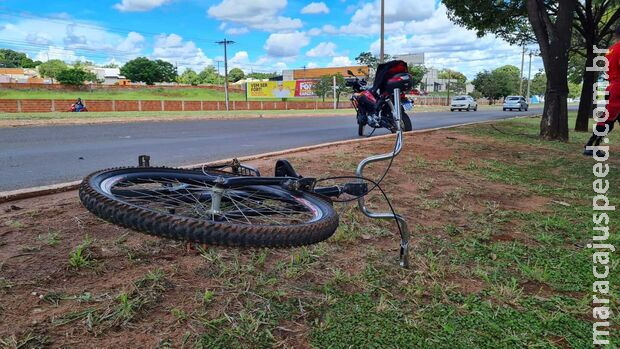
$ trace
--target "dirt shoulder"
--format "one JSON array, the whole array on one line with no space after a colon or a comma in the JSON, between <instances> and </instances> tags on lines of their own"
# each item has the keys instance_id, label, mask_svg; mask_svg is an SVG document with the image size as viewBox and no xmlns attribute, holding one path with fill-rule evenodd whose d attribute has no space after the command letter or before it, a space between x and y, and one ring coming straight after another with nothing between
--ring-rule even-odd
<instances>
[{"instance_id":1,"label":"dirt shoulder","mask_svg":"<svg viewBox=\"0 0 620 349\"><path fill-rule=\"evenodd\" d=\"M364 217L352 206L335 206L341 214L341 226L330 240L310 247L276 250L200 247L140 234L102 221L83 209L74 191L0 205L0 344L9 347L151 347L244 348L271 347L433 347L438 348L471 347L485 348L543 346L584 347L591 342L591 309L585 300L591 287L591 252L581 248L588 235L592 161L579 155L583 134L571 144L540 143L534 136L537 119L521 119L495 123L499 133L486 124L405 136L405 147L382 184L399 213L406 217L412 232L411 269L398 268L398 239L393 222L375 222ZM290 154L289 159L303 176L351 175L358 161L365 156L393 148L390 138ZM276 158L251 162L265 174L271 174ZM371 194L367 205L374 209L388 209L379 196ZM372 165L367 175L378 178L386 164ZM620 176L617 171L609 176L612 188L620 185ZM612 153L619 150L619 136L611 139ZM616 157L609 161L615 169L620 163ZM617 272L612 282L620 283Z\"/></svg>"}]
</instances>

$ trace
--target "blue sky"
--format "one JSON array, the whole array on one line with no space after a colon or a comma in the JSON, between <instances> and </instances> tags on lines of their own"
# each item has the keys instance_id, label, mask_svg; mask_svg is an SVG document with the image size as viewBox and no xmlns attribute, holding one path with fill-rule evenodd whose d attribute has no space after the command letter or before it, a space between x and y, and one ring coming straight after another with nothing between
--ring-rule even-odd
<instances>
[{"instance_id":1,"label":"blue sky","mask_svg":"<svg viewBox=\"0 0 620 349\"><path fill-rule=\"evenodd\" d=\"M101 64L113 61L121 64L139 55L166 60L178 65L180 69L191 68L198 70L223 59L223 49L214 43L224 37L237 42L229 48L230 67L239 67L246 71L270 72L290 68L334 66L351 64L359 52L366 51L379 52L379 0L292 1L282 0L125 0L103 1L44 1L0 0L0 46L26 52L33 58L43 60L59 58L69 62L87 59ZM491 36L479 38L472 32L454 25L448 20L444 6L435 0L386 0L386 52L390 54L426 52L427 66L455 69L464 72L470 78L483 69L492 69L505 64L521 65L520 49ZM532 71L536 73L542 66L540 60L535 58Z\"/></svg>"}]
</instances>

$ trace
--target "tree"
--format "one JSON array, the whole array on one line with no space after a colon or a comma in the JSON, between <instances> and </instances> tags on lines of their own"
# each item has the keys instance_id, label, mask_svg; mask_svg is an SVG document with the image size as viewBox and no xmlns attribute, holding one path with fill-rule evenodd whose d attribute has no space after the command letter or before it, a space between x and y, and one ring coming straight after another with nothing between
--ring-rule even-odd
<instances>
[{"instance_id":1,"label":"tree","mask_svg":"<svg viewBox=\"0 0 620 349\"><path fill-rule=\"evenodd\" d=\"M36 62L29 58L25 53L19 52L9 49L0 49L0 67L7 68L33 68L42 62L36 61Z\"/></svg>"},{"instance_id":2,"label":"tree","mask_svg":"<svg viewBox=\"0 0 620 349\"><path fill-rule=\"evenodd\" d=\"M67 69L67 65L61 60L55 59L43 63L38 66L38 71L41 76L50 78L57 79L58 74L62 71Z\"/></svg>"},{"instance_id":3,"label":"tree","mask_svg":"<svg viewBox=\"0 0 620 349\"><path fill-rule=\"evenodd\" d=\"M441 79L447 79L450 89L457 93L464 93L466 89L466 83L467 79L465 75L460 72L454 70L448 69L442 69L437 76ZM456 83L453 83L449 80L456 80Z\"/></svg>"},{"instance_id":4,"label":"tree","mask_svg":"<svg viewBox=\"0 0 620 349\"><path fill-rule=\"evenodd\" d=\"M94 63L90 61L84 61L78 60L73 63L73 67L77 69L80 69L84 70L89 67L94 66Z\"/></svg>"},{"instance_id":5,"label":"tree","mask_svg":"<svg viewBox=\"0 0 620 349\"><path fill-rule=\"evenodd\" d=\"M145 57L139 57L126 63L121 69L121 74L128 78L133 82L143 82L148 85L152 85L156 82L171 82L176 81L177 75L176 68L171 63L160 60L152 61Z\"/></svg>"},{"instance_id":6,"label":"tree","mask_svg":"<svg viewBox=\"0 0 620 349\"><path fill-rule=\"evenodd\" d=\"M156 82L161 81L157 63L154 62L145 57L139 57L129 61L120 69L121 74L133 82L143 82L148 85L152 85Z\"/></svg>"},{"instance_id":7,"label":"tree","mask_svg":"<svg viewBox=\"0 0 620 349\"><path fill-rule=\"evenodd\" d=\"M210 65L203 69L199 74L199 79L200 83L213 84L219 84L223 82L216 69L214 66Z\"/></svg>"},{"instance_id":8,"label":"tree","mask_svg":"<svg viewBox=\"0 0 620 349\"><path fill-rule=\"evenodd\" d=\"M379 57L375 56L370 52L361 52L355 59L358 63L359 64L368 66L374 68L372 69L376 68L379 63ZM384 54L384 60L387 61L390 59L390 55L386 54Z\"/></svg>"},{"instance_id":9,"label":"tree","mask_svg":"<svg viewBox=\"0 0 620 349\"><path fill-rule=\"evenodd\" d=\"M412 77L412 86L415 87L419 85L422 81L424 76L427 72L427 68L421 65L413 65L408 67L410 73Z\"/></svg>"},{"instance_id":10,"label":"tree","mask_svg":"<svg viewBox=\"0 0 620 349\"><path fill-rule=\"evenodd\" d=\"M476 30L478 35L482 36L488 33L494 34L512 43L523 44L532 40L532 34L538 43L548 79L545 97L545 105L540 125L540 135L542 139L568 141L568 111L566 101L568 94L568 82L567 78L569 50L571 41L573 18L578 0L547 1L541 0L509 0L505 1L485 0L470 1L456 0L444 0L450 18L455 22L467 28ZM471 10L474 5L475 11Z\"/></svg>"},{"instance_id":11,"label":"tree","mask_svg":"<svg viewBox=\"0 0 620 349\"><path fill-rule=\"evenodd\" d=\"M519 85L519 68L511 65L505 65L490 72L486 70L477 74L476 78L472 82L476 90L481 93L485 97L494 100L518 93Z\"/></svg>"},{"instance_id":12,"label":"tree","mask_svg":"<svg viewBox=\"0 0 620 349\"><path fill-rule=\"evenodd\" d=\"M547 81L546 74L542 71L535 74L533 79L532 79L530 87L531 93L533 95L538 95L536 96L544 95L546 91L546 87Z\"/></svg>"},{"instance_id":13,"label":"tree","mask_svg":"<svg viewBox=\"0 0 620 349\"><path fill-rule=\"evenodd\" d=\"M245 76L244 71L239 68L234 68L229 71L228 76L229 82L236 82L243 79Z\"/></svg>"},{"instance_id":14,"label":"tree","mask_svg":"<svg viewBox=\"0 0 620 349\"><path fill-rule=\"evenodd\" d=\"M177 69L174 65L168 62L161 60L156 60L155 63L156 63L159 75L159 82L175 82L178 76Z\"/></svg>"},{"instance_id":15,"label":"tree","mask_svg":"<svg viewBox=\"0 0 620 349\"><path fill-rule=\"evenodd\" d=\"M178 82L184 84L194 85L198 85L200 83L200 79L198 74L194 71L191 69L186 69L177 79Z\"/></svg>"},{"instance_id":16,"label":"tree","mask_svg":"<svg viewBox=\"0 0 620 349\"><path fill-rule=\"evenodd\" d=\"M588 123L591 118L594 109L593 94L593 87L598 78L597 71L587 71L585 67L592 67L595 56L594 46L600 48L607 47L620 18L620 2L616 0L589 0L585 1L577 1L577 7L575 13L574 29L577 35L573 35L573 48L571 58L572 82L576 83L583 82L579 107L574 131L588 131ZM575 74L575 69L579 74Z\"/></svg>"},{"instance_id":17,"label":"tree","mask_svg":"<svg viewBox=\"0 0 620 349\"><path fill-rule=\"evenodd\" d=\"M262 80L265 79L269 79L279 75L275 72L271 73L251 72L253 73L247 74L248 79L249 78L258 79Z\"/></svg>"},{"instance_id":18,"label":"tree","mask_svg":"<svg viewBox=\"0 0 620 349\"><path fill-rule=\"evenodd\" d=\"M466 76L462 73L451 69L443 69L439 71L438 76L441 79L455 79L460 82L465 83L467 80Z\"/></svg>"},{"instance_id":19,"label":"tree","mask_svg":"<svg viewBox=\"0 0 620 349\"><path fill-rule=\"evenodd\" d=\"M510 65L506 65L495 69L492 73L492 77L496 82L497 87L499 95L503 97L518 94L519 88L520 70L516 66Z\"/></svg>"},{"instance_id":20,"label":"tree","mask_svg":"<svg viewBox=\"0 0 620 349\"><path fill-rule=\"evenodd\" d=\"M568 69L569 50L571 41L573 18L577 2L576 0L564 0L546 7L541 0L527 0L528 16L539 45L547 77L547 89L545 95L545 104L540 126L540 135L543 139L552 140L568 141L568 116L567 97L569 92L567 75Z\"/></svg>"},{"instance_id":21,"label":"tree","mask_svg":"<svg viewBox=\"0 0 620 349\"><path fill-rule=\"evenodd\" d=\"M57 79L61 84L66 85L79 86L83 85L85 81L95 82L97 79L96 75L90 72L85 71L80 68L72 68L63 70L57 74Z\"/></svg>"},{"instance_id":22,"label":"tree","mask_svg":"<svg viewBox=\"0 0 620 349\"><path fill-rule=\"evenodd\" d=\"M119 65L113 62L103 65L102 64L102 68L119 68Z\"/></svg>"},{"instance_id":23,"label":"tree","mask_svg":"<svg viewBox=\"0 0 620 349\"><path fill-rule=\"evenodd\" d=\"M470 96L476 100L480 99L484 97L481 92L475 90L470 93L469 92L469 97Z\"/></svg>"},{"instance_id":24,"label":"tree","mask_svg":"<svg viewBox=\"0 0 620 349\"><path fill-rule=\"evenodd\" d=\"M325 97L333 87L333 84L332 77L328 76L322 76L313 86L313 91L317 96L322 97L322 101L324 102L325 101Z\"/></svg>"},{"instance_id":25,"label":"tree","mask_svg":"<svg viewBox=\"0 0 620 349\"><path fill-rule=\"evenodd\" d=\"M568 97L571 98L577 98L580 94L582 90L582 85L580 84L574 83L569 81L568 85L569 89L569 92Z\"/></svg>"},{"instance_id":26,"label":"tree","mask_svg":"<svg viewBox=\"0 0 620 349\"><path fill-rule=\"evenodd\" d=\"M350 87L346 85L346 80L342 74L338 73L335 75L336 79L336 95L335 97L337 106L340 100L340 95L343 93L347 93L351 91L352 91ZM332 86L333 84L333 79L332 81Z\"/></svg>"}]
</instances>

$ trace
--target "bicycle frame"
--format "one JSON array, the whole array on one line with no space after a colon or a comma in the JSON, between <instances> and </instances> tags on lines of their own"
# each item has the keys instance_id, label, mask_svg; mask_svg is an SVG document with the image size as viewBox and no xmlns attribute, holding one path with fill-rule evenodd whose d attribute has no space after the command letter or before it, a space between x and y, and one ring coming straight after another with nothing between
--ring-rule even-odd
<instances>
[{"instance_id":1,"label":"bicycle frame","mask_svg":"<svg viewBox=\"0 0 620 349\"><path fill-rule=\"evenodd\" d=\"M356 170L356 176L363 177L363 172L366 166L372 163L386 160L394 158L401 152L403 143L403 132L401 122L401 114L400 93L400 89L394 89L394 102L387 101L396 119L397 129L397 136L395 148L392 152L379 155L372 156L365 159L360 162ZM408 261L409 233L406 221L401 215L390 212L382 213L370 211L365 205L364 197L363 196L358 199L358 205L363 214L370 218L377 219L395 219L399 227L401 237L399 263L401 267L408 268Z\"/></svg>"},{"instance_id":2,"label":"bicycle frame","mask_svg":"<svg viewBox=\"0 0 620 349\"><path fill-rule=\"evenodd\" d=\"M321 195L331 197L337 197L346 191L347 186L314 187L315 179L298 176L267 177L253 176L234 176L220 177L207 174L216 178L216 188L225 189L232 189L247 186L281 186L285 189L291 191L309 191ZM396 120L397 129L395 146L392 152L371 156L361 161L358 165L356 171L356 176L360 178L357 182L361 186L353 189L361 192L360 188L364 185L364 170L368 164L380 161L389 160L395 157L401 152L403 144L403 132L401 122L401 112L400 89L395 89L393 94L394 98L393 103L389 98L386 102L390 108ZM409 232L407 222L401 215L391 212L372 212L365 204L365 200L362 193L357 200L360 211L369 218L378 219L394 219L398 223L401 241L400 244L399 263L401 267L408 267ZM258 173L255 169L247 168L255 171ZM351 188L351 183L347 185Z\"/></svg>"}]
</instances>

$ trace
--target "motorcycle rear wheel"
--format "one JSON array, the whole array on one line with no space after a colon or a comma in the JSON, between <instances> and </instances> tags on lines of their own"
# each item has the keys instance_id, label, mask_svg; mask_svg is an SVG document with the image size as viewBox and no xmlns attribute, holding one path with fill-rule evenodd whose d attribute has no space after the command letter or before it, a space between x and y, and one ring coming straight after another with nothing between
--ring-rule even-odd
<instances>
[{"instance_id":1,"label":"motorcycle rear wheel","mask_svg":"<svg viewBox=\"0 0 620 349\"><path fill-rule=\"evenodd\" d=\"M404 132L408 132L412 131L412 124L409 116L403 111L401 113L401 128L403 131ZM392 133L396 133L396 129L394 129L393 128Z\"/></svg>"}]
</instances>

